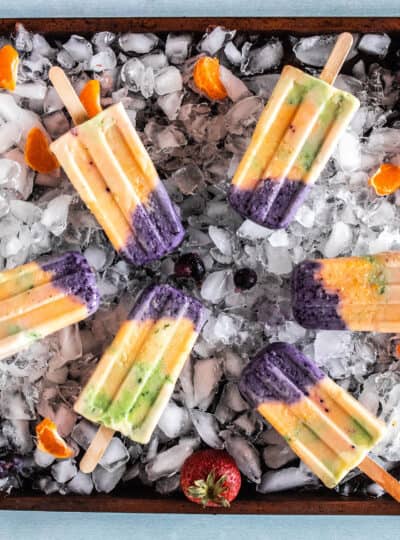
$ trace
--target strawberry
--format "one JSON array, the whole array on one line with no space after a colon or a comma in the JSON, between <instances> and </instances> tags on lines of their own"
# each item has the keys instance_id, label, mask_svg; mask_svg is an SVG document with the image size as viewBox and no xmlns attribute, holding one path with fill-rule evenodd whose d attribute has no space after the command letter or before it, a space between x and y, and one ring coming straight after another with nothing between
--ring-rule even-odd
<instances>
[{"instance_id":1,"label":"strawberry","mask_svg":"<svg viewBox=\"0 0 400 540\"><path fill-rule=\"evenodd\" d=\"M191 455L184 463L181 472L180 481L181 487L186 497L190 500L205 507L229 507L231 502L236 498L241 486L241 475L233 458L226 452L222 450L207 449L201 450Z\"/></svg>"}]
</instances>

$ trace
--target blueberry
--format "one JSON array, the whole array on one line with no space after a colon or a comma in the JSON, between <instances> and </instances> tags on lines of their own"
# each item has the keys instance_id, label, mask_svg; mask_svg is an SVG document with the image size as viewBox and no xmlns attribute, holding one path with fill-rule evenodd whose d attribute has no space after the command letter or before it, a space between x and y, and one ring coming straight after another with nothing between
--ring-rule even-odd
<instances>
[{"instance_id":1,"label":"blueberry","mask_svg":"<svg viewBox=\"0 0 400 540\"><path fill-rule=\"evenodd\" d=\"M248 290L252 288L257 282L257 273L253 270L249 268L242 268L235 272L233 277L235 286L241 290Z\"/></svg>"},{"instance_id":2,"label":"blueberry","mask_svg":"<svg viewBox=\"0 0 400 540\"><path fill-rule=\"evenodd\" d=\"M192 278L196 281L201 281L205 274L205 267L203 262L201 258L198 254L194 253L185 253L179 257L175 264L175 273L176 277L181 278Z\"/></svg>"}]
</instances>

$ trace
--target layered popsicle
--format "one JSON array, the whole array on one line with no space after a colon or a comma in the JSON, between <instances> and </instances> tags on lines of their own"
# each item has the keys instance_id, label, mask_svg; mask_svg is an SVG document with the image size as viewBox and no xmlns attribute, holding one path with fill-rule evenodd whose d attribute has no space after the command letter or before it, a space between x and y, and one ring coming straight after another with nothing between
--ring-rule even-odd
<instances>
[{"instance_id":1,"label":"layered popsicle","mask_svg":"<svg viewBox=\"0 0 400 540\"><path fill-rule=\"evenodd\" d=\"M294 269L292 277L292 307L294 316L299 324L307 328L332 330L347 329L357 331L400 332L400 252L387 252L363 257L350 257L333 259L305 260Z\"/></svg>"},{"instance_id":2,"label":"layered popsicle","mask_svg":"<svg viewBox=\"0 0 400 540\"><path fill-rule=\"evenodd\" d=\"M338 140L346 128L359 105L359 101L349 93L337 89L322 80L307 74L291 66L286 66L258 122L250 143L233 177L229 195L230 204L242 217L247 218L259 224L273 229L286 227L292 220L297 210L304 200L311 186L317 179L332 154Z\"/></svg>"},{"instance_id":3,"label":"layered popsicle","mask_svg":"<svg viewBox=\"0 0 400 540\"><path fill-rule=\"evenodd\" d=\"M128 318L122 325L110 347L105 352L96 369L75 404L75 411L90 420L122 433L133 440L143 444L148 442L173 391L176 381L204 323L204 310L201 302L166 284L148 288L142 292Z\"/></svg>"},{"instance_id":4,"label":"layered popsicle","mask_svg":"<svg viewBox=\"0 0 400 540\"><path fill-rule=\"evenodd\" d=\"M371 414L348 393L336 384L319 369L315 364L292 345L285 343L274 343L259 353L245 368L239 386L243 395L258 411L286 440L293 450L322 481L329 488L335 487L349 471L361 464L369 452L383 436L385 428L383 424Z\"/></svg>"},{"instance_id":5,"label":"layered popsicle","mask_svg":"<svg viewBox=\"0 0 400 540\"><path fill-rule=\"evenodd\" d=\"M175 249L183 239L184 231L179 218L150 158L130 120L122 104L118 103L101 112L91 119L73 128L50 145L52 150L84 202L99 222L114 247L127 261L138 266L160 258Z\"/></svg>"},{"instance_id":6,"label":"layered popsicle","mask_svg":"<svg viewBox=\"0 0 400 540\"><path fill-rule=\"evenodd\" d=\"M9 356L30 345L34 341L84 319L92 314L97 309L99 301L99 295L96 284L95 276L84 256L76 252L69 252L43 261L31 262L13 269L0 272L0 359Z\"/></svg>"}]
</instances>

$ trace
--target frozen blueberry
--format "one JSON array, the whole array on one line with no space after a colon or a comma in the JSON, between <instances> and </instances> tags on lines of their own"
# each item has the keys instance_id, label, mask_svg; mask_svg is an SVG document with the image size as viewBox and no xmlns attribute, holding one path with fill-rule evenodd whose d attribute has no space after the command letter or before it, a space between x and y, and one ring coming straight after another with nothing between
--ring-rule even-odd
<instances>
[{"instance_id":1,"label":"frozen blueberry","mask_svg":"<svg viewBox=\"0 0 400 540\"><path fill-rule=\"evenodd\" d=\"M205 267L203 262L201 258L198 254L194 253L185 253L176 261L175 266L175 273L176 277L181 278L192 278L196 281L201 281L205 274Z\"/></svg>"},{"instance_id":2,"label":"frozen blueberry","mask_svg":"<svg viewBox=\"0 0 400 540\"><path fill-rule=\"evenodd\" d=\"M249 268L242 268L235 272L233 277L235 286L241 290L248 290L252 288L257 282L257 273L253 270Z\"/></svg>"}]
</instances>

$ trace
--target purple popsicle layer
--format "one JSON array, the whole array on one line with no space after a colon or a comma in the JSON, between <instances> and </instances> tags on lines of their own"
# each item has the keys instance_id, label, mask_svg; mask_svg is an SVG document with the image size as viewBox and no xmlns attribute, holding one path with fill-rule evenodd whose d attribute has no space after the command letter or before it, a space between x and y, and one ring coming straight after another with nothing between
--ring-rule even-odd
<instances>
[{"instance_id":1,"label":"purple popsicle layer","mask_svg":"<svg viewBox=\"0 0 400 540\"><path fill-rule=\"evenodd\" d=\"M229 194L229 201L231 205L242 217L247 218L263 226L273 229L285 228L291 222L299 207L307 196L310 186L300 181L295 181L287 179L280 181L276 181L267 179L260 182L255 190L244 190L232 185Z\"/></svg>"},{"instance_id":2,"label":"purple popsicle layer","mask_svg":"<svg viewBox=\"0 0 400 540\"><path fill-rule=\"evenodd\" d=\"M307 395L310 388L325 377L324 373L300 351L293 346L283 342L278 342L270 345L258 353L244 369L239 384L239 389L246 400L254 407L269 401L277 401L292 404L302 399L303 395Z\"/></svg>"},{"instance_id":3,"label":"purple popsicle layer","mask_svg":"<svg viewBox=\"0 0 400 540\"><path fill-rule=\"evenodd\" d=\"M133 308L128 317L129 320L136 320L145 321L149 319L153 320L157 320L163 317L168 318L177 318L182 310L185 310L184 316L192 321L197 332L199 332L205 321L205 311L203 306L198 300L167 284L161 285L154 285L147 288L141 292Z\"/></svg>"},{"instance_id":4,"label":"purple popsicle layer","mask_svg":"<svg viewBox=\"0 0 400 540\"><path fill-rule=\"evenodd\" d=\"M321 267L320 263L310 260L306 260L296 266L292 274L292 308L294 317L299 324L306 328L314 329L317 328L331 330L342 330L347 328L339 313L338 308L340 300L338 294L333 294L327 291L324 286L322 280L315 277Z\"/></svg>"},{"instance_id":5,"label":"purple popsicle layer","mask_svg":"<svg viewBox=\"0 0 400 540\"><path fill-rule=\"evenodd\" d=\"M81 254L77 252L67 252L58 256L37 262L44 271L53 273L53 277L52 281L53 285L60 289L68 295L72 295L78 298L82 303L86 304L89 316L98 309L99 303L99 292L97 287L95 275L85 257Z\"/></svg>"},{"instance_id":6,"label":"purple popsicle layer","mask_svg":"<svg viewBox=\"0 0 400 540\"><path fill-rule=\"evenodd\" d=\"M121 250L121 255L132 264L139 266L161 258L172 251L182 242L185 232L183 227L164 186L159 182L157 189L152 192L149 197L146 205L138 204L132 217L132 227L134 234L125 248Z\"/></svg>"}]
</instances>

